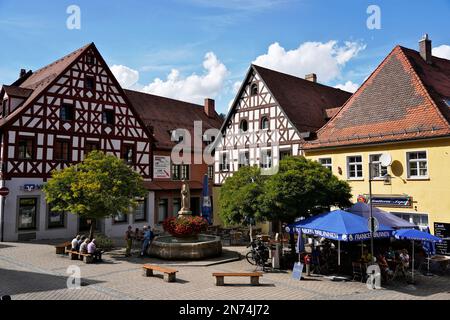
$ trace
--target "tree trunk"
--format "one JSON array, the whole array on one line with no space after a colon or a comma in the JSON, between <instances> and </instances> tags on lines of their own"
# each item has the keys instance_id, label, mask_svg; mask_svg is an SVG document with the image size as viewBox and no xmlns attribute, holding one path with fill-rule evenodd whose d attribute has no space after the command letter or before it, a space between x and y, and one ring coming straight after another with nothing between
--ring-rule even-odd
<instances>
[{"instance_id":1,"label":"tree trunk","mask_svg":"<svg viewBox=\"0 0 450 320\"><path fill-rule=\"evenodd\" d=\"M91 219L91 223L90 228L89 238L90 240L94 239L95 228L96 226L96 221L95 219Z\"/></svg>"}]
</instances>

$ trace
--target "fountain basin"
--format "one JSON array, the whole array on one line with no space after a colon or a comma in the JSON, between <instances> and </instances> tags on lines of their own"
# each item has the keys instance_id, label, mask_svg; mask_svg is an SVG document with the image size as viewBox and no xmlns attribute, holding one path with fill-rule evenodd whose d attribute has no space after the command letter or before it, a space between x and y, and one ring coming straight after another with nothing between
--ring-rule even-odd
<instances>
[{"instance_id":1,"label":"fountain basin","mask_svg":"<svg viewBox=\"0 0 450 320\"><path fill-rule=\"evenodd\" d=\"M149 249L148 253L152 256L167 260L198 260L220 256L222 253L222 247L221 238L216 236L200 234L192 238L176 238L172 236L160 236L154 239Z\"/></svg>"}]
</instances>

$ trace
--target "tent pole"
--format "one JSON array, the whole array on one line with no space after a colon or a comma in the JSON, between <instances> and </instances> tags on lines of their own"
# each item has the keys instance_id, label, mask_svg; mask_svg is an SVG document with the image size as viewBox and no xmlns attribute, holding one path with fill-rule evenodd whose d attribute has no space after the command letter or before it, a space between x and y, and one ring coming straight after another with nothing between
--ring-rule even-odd
<instances>
[{"instance_id":1,"label":"tent pole","mask_svg":"<svg viewBox=\"0 0 450 320\"><path fill-rule=\"evenodd\" d=\"M341 264L341 253L340 244L340 240L338 240L338 266L342 265Z\"/></svg>"},{"instance_id":2,"label":"tent pole","mask_svg":"<svg viewBox=\"0 0 450 320\"><path fill-rule=\"evenodd\" d=\"M414 285L414 240L412 240L412 282Z\"/></svg>"}]
</instances>

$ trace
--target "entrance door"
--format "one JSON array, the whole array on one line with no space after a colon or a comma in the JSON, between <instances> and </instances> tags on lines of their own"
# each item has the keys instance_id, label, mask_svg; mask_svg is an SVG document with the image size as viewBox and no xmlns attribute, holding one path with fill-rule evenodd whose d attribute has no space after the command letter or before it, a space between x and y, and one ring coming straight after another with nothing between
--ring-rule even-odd
<instances>
[{"instance_id":1,"label":"entrance door","mask_svg":"<svg viewBox=\"0 0 450 320\"><path fill-rule=\"evenodd\" d=\"M98 221L95 220L97 219L89 219L84 217L80 217L79 220L79 232L89 232L90 230L90 221L94 221L96 222L96 226L95 230L98 231L99 229L99 225Z\"/></svg>"}]
</instances>

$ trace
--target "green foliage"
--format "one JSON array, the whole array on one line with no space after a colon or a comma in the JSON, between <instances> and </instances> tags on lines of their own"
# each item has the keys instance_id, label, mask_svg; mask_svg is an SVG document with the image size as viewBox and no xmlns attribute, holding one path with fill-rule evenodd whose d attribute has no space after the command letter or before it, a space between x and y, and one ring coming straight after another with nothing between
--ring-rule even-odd
<instances>
[{"instance_id":1,"label":"green foliage","mask_svg":"<svg viewBox=\"0 0 450 320\"><path fill-rule=\"evenodd\" d=\"M111 155L106 155L102 152L98 151L92 151L83 162L66 168L62 170L52 171L52 178L44 187L47 202L52 205L52 210L61 212L63 211L72 213L87 218L101 218L115 216L119 212L127 214L131 207L135 207L137 204L136 198L145 196L145 191L142 178L139 174L131 169L123 160Z\"/></svg>"},{"instance_id":2,"label":"green foliage","mask_svg":"<svg viewBox=\"0 0 450 320\"><path fill-rule=\"evenodd\" d=\"M271 220L278 220L290 223L299 217L322 212L332 206L344 207L350 205L351 193L351 189L347 182L339 180L330 170L324 167L316 161L308 160L303 157L288 157L280 161L278 173L269 177L266 182L264 195L260 197L261 209L266 217Z\"/></svg>"},{"instance_id":3,"label":"green foliage","mask_svg":"<svg viewBox=\"0 0 450 320\"><path fill-rule=\"evenodd\" d=\"M260 208L258 199L263 192L264 176L261 176L260 168L247 166L241 168L230 177L226 181L221 188L219 202L221 219L226 225L233 224L239 224L243 222L246 217L251 217L258 221L265 219L260 213Z\"/></svg>"},{"instance_id":4,"label":"green foliage","mask_svg":"<svg viewBox=\"0 0 450 320\"><path fill-rule=\"evenodd\" d=\"M102 234L96 234L94 237L95 241L96 239L96 244L97 248L99 248L105 251L111 251L114 247L114 245L112 239Z\"/></svg>"}]
</instances>

